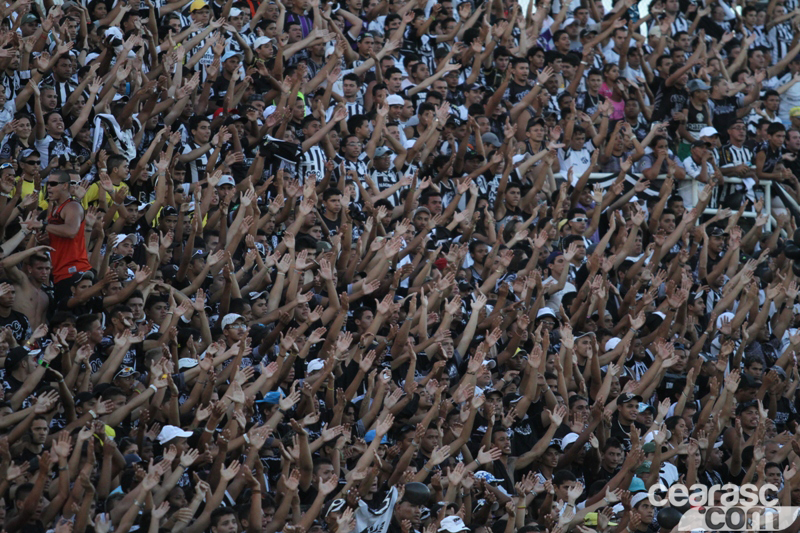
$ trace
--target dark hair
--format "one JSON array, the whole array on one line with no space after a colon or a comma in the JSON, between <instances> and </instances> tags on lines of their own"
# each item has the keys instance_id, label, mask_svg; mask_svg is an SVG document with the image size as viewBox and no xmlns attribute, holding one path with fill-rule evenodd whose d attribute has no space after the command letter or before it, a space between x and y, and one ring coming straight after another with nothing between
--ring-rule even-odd
<instances>
[{"instance_id":1,"label":"dark hair","mask_svg":"<svg viewBox=\"0 0 800 533\"><path fill-rule=\"evenodd\" d=\"M333 197L342 195L342 193L339 189L335 188L327 188L323 193L322 198L323 202L324 202Z\"/></svg>"},{"instance_id":2,"label":"dark hair","mask_svg":"<svg viewBox=\"0 0 800 533\"><path fill-rule=\"evenodd\" d=\"M354 115L350 117L347 121L347 127L348 131L353 132L358 128L362 127L364 123L368 121L367 115L360 114L358 115Z\"/></svg>"},{"instance_id":3,"label":"dark hair","mask_svg":"<svg viewBox=\"0 0 800 533\"><path fill-rule=\"evenodd\" d=\"M679 421L683 419L682 416L675 415L667 418L664 420L665 426L668 430L673 431L677 425Z\"/></svg>"},{"instance_id":4,"label":"dark hair","mask_svg":"<svg viewBox=\"0 0 800 533\"><path fill-rule=\"evenodd\" d=\"M221 507L212 511L210 519L210 527L217 527L220 520L223 516L233 515L237 516L235 509L231 507Z\"/></svg>"},{"instance_id":5,"label":"dark hair","mask_svg":"<svg viewBox=\"0 0 800 533\"><path fill-rule=\"evenodd\" d=\"M120 167L123 163L127 163L127 159L124 156L116 154L112 154L114 155L109 156L107 162L107 169L110 174L115 169Z\"/></svg>"},{"instance_id":6,"label":"dark hair","mask_svg":"<svg viewBox=\"0 0 800 533\"><path fill-rule=\"evenodd\" d=\"M325 457L318 457L313 459L313 472L316 473L321 466L329 465L333 466L333 462L329 459Z\"/></svg>"},{"instance_id":7,"label":"dark hair","mask_svg":"<svg viewBox=\"0 0 800 533\"><path fill-rule=\"evenodd\" d=\"M50 331L54 331L58 329L61 325L67 322L71 323L76 324L77 321L75 315L67 311L57 311L49 321Z\"/></svg>"},{"instance_id":8,"label":"dark hair","mask_svg":"<svg viewBox=\"0 0 800 533\"><path fill-rule=\"evenodd\" d=\"M664 54L660 56L659 56L656 61L656 68L660 67L664 60L668 59L672 60L672 55L670 54Z\"/></svg>"},{"instance_id":9,"label":"dark hair","mask_svg":"<svg viewBox=\"0 0 800 533\"><path fill-rule=\"evenodd\" d=\"M392 75L397 74L401 74L402 76L402 72L399 68L395 67L391 67L386 70L386 71L384 75L384 79L390 79Z\"/></svg>"},{"instance_id":10,"label":"dark hair","mask_svg":"<svg viewBox=\"0 0 800 533\"><path fill-rule=\"evenodd\" d=\"M167 298L159 295L152 295L148 297L144 307L145 309L149 309L155 305L159 303L168 303Z\"/></svg>"},{"instance_id":11,"label":"dark hair","mask_svg":"<svg viewBox=\"0 0 800 533\"><path fill-rule=\"evenodd\" d=\"M197 129L202 122L206 122L211 123L208 118L202 115L196 115L192 116L189 122L189 130L192 131Z\"/></svg>"},{"instance_id":12,"label":"dark hair","mask_svg":"<svg viewBox=\"0 0 800 533\"><path fill-rule=\"evenodd\" d=\"M90 326L96 321L100 320L99 316L95 314L85 314L78 317L75 322L75 325L77 332L85 332L89 331Z\"/></svg>"},{"instance_id":13,"label":"dark hair","mask_svg":"<svg viewBox=\"0 0 800 533\"><path fill-rule=\"evenodd\" d=\"M765 365L764 359L759 355L750 355L745 358L744 363L744 368L748 368L757 362L763 366Z\"/></svg>"},{"instance_id":14,"label":"dark hair","mask_svg":"<svg viewBox=\"0 0 800 533\"><path fill-rule=\"evenodd\" d=\"M112 308L109 314L109 318L113 318L123 313L127 313L132 312L131 308L124 304L118 304Z\"/></svg>"},{"instance_id":15,"label":"dark hair","mask_svg":"<svg viewBox=\"0 0 800 533\"><path fill-rule=\"evenodd\" d=\"M578 480L574 473L566 469L562 469L555 473L553 476L552 482L553 486L559 486L566 482L573 482Z\"/></svg>"},{"instance_id":16,"label":"dark hair","mask_svg":"<svg viewBox=\"0 0 800 533\"><path fill-rule=\"evenodd\" d=\"M302 119L301 124L301 129L305 129L309 126L308 125L315 121L319 122L319 119L314 116L313 114L309 114Z\"/></svg>"},{"instance_id":17,"label":"dark hair","mask_svg":"<svg viewBox=\"0 0 800 533\"><path fill-rule=\"evenodd\" d=\"M101 400L106 401L116 396L125 396L125 393L119 388L114 386L110 386L105 388L101 394Z\"/></svg>"},{"instance_id":18,"label":"dark hair","mask_svg":"<svg viewBox=\"0 0 800 533\"><path fill-rule=\"evenodd\" d=\"M611 437L606 439L605 443L602 449L603 454L610 448L625 449L624 448L620 440L615 437Z\"/></svg>"},{"instance_id":19,"label":"dark hair","mask_svg":"<svg viewBox=\"0 0 800 533\"><path fill-rule=\"evenodd\" d=\"M510 67L515 67L520 64L528 64L528 60L524 58L514 57L510 60Z\"/></svg>"},{"instance_id":20,"label":"dark hair","mask_svg":"<svg viewBox=\"0 0 800 533\"><path fill-rule=\"evenodd\" d=\"M417 112L417 115L420 116L426 112L426 111L430 111L435 113L435 109L434 105L431 104L426 102L422 102L424 103L421 103Z\"/></svg>"},{"instance_id":21,"label":"dark hair","mask_svg":"<svg viewBox=\"0 0 800 533\"><path fill-rule=\"evenodd\" d=\"M786 130L785 126L781 123L772 123L767 129L767 134L769 135L773 135L780 132L785 132Z\"/></svg>"}]
</instances>

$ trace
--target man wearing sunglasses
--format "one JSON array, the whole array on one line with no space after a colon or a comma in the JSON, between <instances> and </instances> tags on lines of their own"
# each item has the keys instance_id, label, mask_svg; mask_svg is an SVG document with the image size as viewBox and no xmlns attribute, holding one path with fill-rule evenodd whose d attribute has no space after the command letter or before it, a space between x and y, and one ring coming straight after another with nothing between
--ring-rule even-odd
<instances>
[{"instance_id":1,"label":"man wearing sunglasses","mask_svg":"<svg viewBox=\"0 0 800 533\"><path fill-rule=\"evenodd\" d=\"M31 149L21 150L19 157L19 166L20 176L16 184L21 187L21 197L23 198L32 193L37 192L36 185L36 179L41 168L41 160L37 151ZM38 190L39 198L39 208L47 210L48 204L43 190Z\"/></svg>"},{"instance_id":2,"label":"man wearing sunglasses","mask_svg":"<svg viewBox=\"0 0 800 533\"><path fill-rule=\"evenodd\" d=\"M88 260L85 238L85 228L84 211L79 202L72 199L70 191L70 177L67 172L60 170L53 170L47 178L47 199L54 208L45 222L34 220L27 223L28 229L42 229L47 233L51 247L52 273L56 300L69 296L71 284L70 279L75 273L89 271L91 266Z\"/></svg>"}]
</instances>

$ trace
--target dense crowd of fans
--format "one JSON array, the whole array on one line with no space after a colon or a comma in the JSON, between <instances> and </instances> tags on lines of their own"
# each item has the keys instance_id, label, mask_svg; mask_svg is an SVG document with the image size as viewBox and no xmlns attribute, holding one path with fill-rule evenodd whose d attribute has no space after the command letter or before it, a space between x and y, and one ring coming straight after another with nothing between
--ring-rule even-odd
<instances>
[{"instance_id":1,"label":"dense crowd of fans","mask_svg":"<svg viewBox=\"0 0 800 533\"><path fill-rule=\"evenodd\" d=\"M797 0L737 1L536 0L523 5L510 0L273 0L8 1L2 3L0 27L0 531L15 532L329 533L672 533L687 508L669 504L656 510L646 491L655 484L775 484L769 498L783 505L800 505L798 416L799 274L789 253L800 210L800 14Z\"/></svg>"}]
</instances>

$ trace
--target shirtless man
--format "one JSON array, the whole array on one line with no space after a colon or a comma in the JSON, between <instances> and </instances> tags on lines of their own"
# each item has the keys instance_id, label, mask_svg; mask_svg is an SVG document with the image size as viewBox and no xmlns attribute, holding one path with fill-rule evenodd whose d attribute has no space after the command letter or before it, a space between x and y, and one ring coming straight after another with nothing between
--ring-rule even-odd
<instances>
[{"instance_id":1,"label":"shirtless man","mask_svg":"<svg viewBox=\"0 0 800 533\"><path fill-rule=\"evenodd\" d=\"M16 297L12 309L27 316L33 330L44 322L48 308L50 297L42 288L50 285L51 262L48 256L43 254L53 249L48 246L37 246L11 255L0 261L0 265L4 268L6 276L13 284L16 290ZM17 265L24 262L24 266L20 269Z\"/></svg>"}]
</instances>

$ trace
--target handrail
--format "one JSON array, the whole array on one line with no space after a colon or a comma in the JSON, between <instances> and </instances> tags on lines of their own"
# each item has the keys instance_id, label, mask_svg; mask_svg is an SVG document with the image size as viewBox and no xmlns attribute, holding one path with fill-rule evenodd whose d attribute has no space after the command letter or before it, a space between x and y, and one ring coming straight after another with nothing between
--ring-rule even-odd
<instances>
[{"instance_id":1,"label":"handrail","mask_svg":"<svg viewBox=\"0 0 800 533\"><path fill-rule=\"evenodd\" d=\"M763 180L759 184L764 190L764 207L765 211L769 216L766 225L765 230L770 230L774 221L772 214L771 181L767 180ZM691 179L692 185L691 192L693 205L697 205L699 198L699 190L706 185L698 180ZM616 179L617 174L609 173L591 173L588 181L606 179L611 180ZM727 177L723 178L726 184L744 184L743 178ZM747 210L743 212L742 216L746 218L756 218L759 214L754 210ZM702 214L714 216L720 210L717 208L705 208ZM661 174L656 177L655 181L661 181L667 178L667 174ZM639 178L644 177L644 174L630 173L627 175ZM561 172L554 174L554 178L564 178Z\"/></svg>"}]
</instances>

